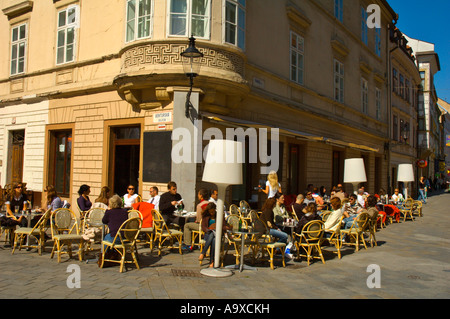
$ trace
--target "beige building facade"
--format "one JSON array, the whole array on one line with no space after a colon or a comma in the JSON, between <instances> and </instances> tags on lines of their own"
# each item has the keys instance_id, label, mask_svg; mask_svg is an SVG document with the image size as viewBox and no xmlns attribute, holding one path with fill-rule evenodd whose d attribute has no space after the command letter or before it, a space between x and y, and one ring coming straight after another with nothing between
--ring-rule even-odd
<instances>
[{"instance_id":1,"label":"beige building facade","mask_svg":"<svg viewBox=\"0 0 450 319\"><path fill-rule=\"evenodd\" d=\"M1 185L11 183L11 136L15 130L25 130L23 178L37 194L47 185L55 184L61 196L75 202L80 184L91 185L91 200L98 195L102 186L107 185L120 195L125 194L128 184L134 184L144 199L148 199L148 187L155 185L164 193L168 181L175 180L188 210L195 209L196 189L214 186L202 183L203 162L191 154L191 160L174 161L173 154L184 157L177 149L184 137L190 141L194 154L196 145L206 146L212 135L244 132L248 159L244 167L244 185L229 187L227 201L249 200L260 206L264 198L254 188L266 179L267 172L261 169L279 161L276 169L285 195L303 193L308 184L330 188L342 182L345 158L363 157L368 181L363 184L371 194L387 188L390 165L385 144L390 141L389 90L389 28L396 16L386 1L206 0L144 0L102 1L68 0L40 1L0 0L0 40L9 50L0 50ZM195 79L190 100L193 106L189 119L185 115L186 96L190 82L183 71L180 53L186 49L190 35L195 36L197 48L203 53L200 73ZM379 5L380 28L370 28L365 21L372 15L366 9L373 3ZM398 103L395 110L413 125L417 122L414 115L403 111L404 103ZM250 152L250 136L255 132L259 144L257 161ZM402 65L414 81L413 68L403 56L398 56L398 65ZM350 184L344 184L349 193L352 189ZM414 158L408 148L408 159Z\"/></svg>"}]
</instances>

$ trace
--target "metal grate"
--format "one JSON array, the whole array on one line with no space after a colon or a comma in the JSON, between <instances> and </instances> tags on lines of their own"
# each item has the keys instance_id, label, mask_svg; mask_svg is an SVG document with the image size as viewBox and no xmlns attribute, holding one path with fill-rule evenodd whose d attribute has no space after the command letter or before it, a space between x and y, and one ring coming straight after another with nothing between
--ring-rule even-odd
<instances>
[{"instance_id":1,"label":"metal grate","mask_svg":"<svg viewBox=\"0 0 450 319\"><path fill-rule=\"evenodd\" d=\"M199 271L190 270L182 269L171 269L172 273L173 276L186 277L202 277L202 276Z\"/></svg>"}]
</instances>

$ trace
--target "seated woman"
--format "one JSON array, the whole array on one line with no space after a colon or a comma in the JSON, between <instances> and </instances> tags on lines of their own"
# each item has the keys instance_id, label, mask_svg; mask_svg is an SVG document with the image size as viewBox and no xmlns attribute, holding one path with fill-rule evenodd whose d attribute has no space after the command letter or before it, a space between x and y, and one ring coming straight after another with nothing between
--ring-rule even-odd
<instances>
[{"instance_id":1,"label":"seated woman","mask_svg":"<svg viewBox=\"0 0 450 319\"><path fill-rule=\"evenodd\" d=\"M14 226L19 225L23 227L27 226L27 219L23 215L19 217L14 215L20 211L25 211L27 208L27 196L23 192L23 187L22 183L14 183L13 188L10 190L5 203L6 207L6 216L2 217L1 226L10 227ZM19 210L16 213L16 208Z\"/></svg>"},{"instance_id":2,"label":"seated woman","mask_svg":"<svg viewBox=\"0 0 450 319\"><path fill-rule=\"evenodd\" d=\"M286 218L290 218L290 215L286 208L284 204L284 195L279 192L274 195L276 202L276 203L273 209L274 218L274 222L279 228L283 228L282 224Z\"/></svg>"},{"instance_id":3,"label":"seated woman","mask_svg":"<svg viewBox=\"0 0 450 319\"><path fill-rule=\"evenodd\" d=\"M321 218L317 213L317 207L315 203L309 203L307 207L306 208L306 212L299 221L295 229L296 234L301 234L301 232L304 226L309 222L315 220L322 220Z\"/></svg>"},{"instance_id":4,"label":"seated woman","mask_svg":"<svg viewBox=\"0 0 450 319\"><path fill-rule=\"evenodd\" d=\"M92 204L90 200L88 195L90 194L90 186L84 184L82 185L81 185L78 191L79 197L77 200L78 208L79 206L81 216L84 217L84 216L88 210L92 207Z\"/></svg>"},{"instance_id":5,"label":"seated woman","mask_svg":"<svg viewBox=\"0 0 450 319\"><path fill-rule=\"evenodd\" d=\"M127 189L127 194L123 195L124 203L124 207L131 207L132 205L133 204L137 202L138 194L135 194L135 188L133 185L129 185Z\"/></svg>"},{"instance_id":6,"label":"seated woman","mask_svg":"<svg viewBox=\"0 0 450 319\"><path fill-rule=\"evenodd\" d=\"M341 204L341 201L339 197L333 197L330 201L331 209L332 211L328 218L325 222L324 226L325 232L325 237L328 238L330 237L332 233L336 230L339 225L340 218L342 217L344 209L343 208Z\"/></svg>"},{"instance_id":7,"label":"seated woman","mask_svg":"<svg viewBox=\"0 0 450 319\"><path fill-rule=\"evenodd\" d=\"M109 229L109 233L105 235L104 240L112 243L120 227L128 218L128 214L127 210L122 208L122 199L117 195L113 195L109 200L109 207L110 209L106 211L102 219L102 223L107 225ZM120 243L120 239L118 238L115 243Z\"/></svg>"},{"instance_id":8,"label":"seated woman","mask_svg":"<svg viewBox=\"0 0 450 319\"><path fill-rule=\"evenodd\" d=\"M202 230L205 234L204 236L205 244L201 253L199 257L199 261L202 261L208 250L210 247L210 263L209 268L214 266L215 245L216 231L215 233L216 227L216 206L214 203L210 202L205 208L202 214L201 226ZM226 230L231 229L226 223L224 218L223 223L222 231L223 229L223 234Z\"/></svg>"},{"instance_id":9,"label":"seated woman","mask_svg":"<svg viewBox=\"0 0 450 319\"><path fill-rule=\"evenodd\" d=\"M269 234L274 237L278 239L278 242L285 243L287 243L288 239L288 234L282 231L275 225L274 221L274 217L273 208L274 208L276 204L276 200L272 197L273 198L268 198L265 202L262 208L262 213L260 217L261 220L266 224L269 229Z\"/></svg>"},{"instance_id":10,"label":"seated woman","mask_svg":"<svg viewBox=\"0 0 450 319\"><path fill-rule=\"evenodd\" d=\"M92 207L101 207L107 209L108 209L108 204L110 196L110 191L109 187L105 186L104 185L101 189L99 197L96 199Z\"/></svg>"}]
</instances>

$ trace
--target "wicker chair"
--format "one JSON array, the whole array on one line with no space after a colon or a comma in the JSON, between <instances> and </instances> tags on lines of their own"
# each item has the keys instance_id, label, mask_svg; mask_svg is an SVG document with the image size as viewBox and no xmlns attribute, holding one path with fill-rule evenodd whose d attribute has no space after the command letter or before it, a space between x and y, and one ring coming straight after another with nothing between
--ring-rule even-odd
<instances>
[{"instance_id":1,"label":"wicker chair","mask_svg":"<svg viewBox=\"0 0 450 319\"><path fill-rule=\"evenodd\" d=\"M83 219L82 224L82 233L89 229L98 229L102 228L102 220L105 213L106 209L105 209L101 207L92 207L86 214L86 218ZM85 251L86 250L92 250L91 246L91 242L89 239L86 243Z\"/></svg>"},{"instance_id":2,"label":"wicker chair","mask_svg":"<svg viewBox=\"0 0 450 319\"><path fill-rule=\"evenodd\" d=\"M269 257L270 268L273 270L274 268L274 255L277 250L281 250L282 260L282 264L285 268L285 255L286 243L276 242L274 237L270 236L268 227L261 219L257 219L253 224L253 230L260 229L264 229L264 232L258 235L255 239L257 246L261 251L261 259L264 260L264 255L266 251L268 253Z\"/></svg>"},{"instance_id":3,"label":"wicker chair","mask_svg":"<svg viewBox=\"0 0 450 319\"><path fill-rule=\"evenodd\" d=\"M331 213L331 211L325 210L326 211L321 211L323 212L319 215L321 216L323 222L326 222Z\"/></svg>"},{"instance_id":4,"label":"wicker chair","mask_svg":"<svg viewBox=\"0 0 450 319\"><path fill-rule=\"evenodd\" d=\"M19 251L25 246L29 248L37 248L40 256L44 250L45 244L45 233L47 221L49 220L52 212L50 208L44 213L34 227L30 228L31 227L20 227L15 230L15 237L12 252L13 255L18 244L19 246ZM29 244L27 245L22 245L22 241L28 236L31 236L35 238L37 242L37 245L33 245Z\"/></svg>"},{"instance_id":5,"label":"wicker chair","mask_svg":"<svg viewBox=\"0 0 450 319\"><path fill-rule=\"evenodd\" d=\"M342 243L341 232L341 227L343 220L346 217L342 215L337 226L335 230L332 232L330 237L329 238L325 238L322 240L325 240L329 242L330 244L335 246L337 255L338 255L338 258L341 259L341 251Z\"/></svg>"},{"instance_id":6,"label":"wicker chair","mask_svg":"<svg viewBox=\"0 0 450 319\"><path fill-rule=\"evenodd\" d=\"M140 232L142 221L139 217L134 217L127 220L121 225L114 238L112 242L104 241L103 239L102 244L105 248L102 253L102 261L99 268L103 268L104 262L106 261L108 262L119 263L120 267L119 271L122 273L124 269L125 264L130 263L134 263L138 269L140 269L138 261L136 256L138 251L135 251L136 245L136 240ZM112 259L105 259L105 254L109 251L107 250L112 250L116 252L121 256L120 260ZM130 253L132 257L132 260L126 260L126 253Z\"/></svg>"},{"instance_id":7,"label":"wicker chair","mask_svg":"<svg viewBox=\"0 0 450 319\"><path fill-rule=\"evenodd\" d=\"M341 241L343 244L348 245L355 246L357 251L359 251L359 246L361 242L367 250L366 242L365 242L363 233L364 233L369 224L369 216L367 212L363 211L355 219L349 229L344 229L340 231L341 235L346 235L348 239L348 242Z\"/></svg>"},{"instance_id":8,"label":"wicker chair","mask_svg":"<svg viewBox=\"0 0 450 319\"><path fill-rule=\"evenodd\" d=\"M309 222L304 226L300 235L296 234L298 238L295 243L297 250L297 256L300 260L301 257L306 257L308 266L310 265L310 261L315 258L320 258L324 264L325 262L321 249L321 245L324 232L324 223L319 220L314 220ZM306 254L301 254L300 248L304 250ZM314 252L317 252L319 256L314 256Z\"/></svg>"},{"instance_id":9,"label":"wicker chair","mask_svg":"<svg viewBox=\"0 0 450 319\"><path fill-rule=\"evenodd\" d=\"M240 212L238 206L234 204L231 204L229 210L230 214L233 215L240 215Z\"/></svg>"},{"instance_id":10,"label":"wicker chair","mask_svg":"<svg viewBox=\"0 0 450 319\"><path fill-rule=\"evenodd\" d=\"M154 237L154 242L158 241L158 257L161 253L162 246L168 239L170 242L169 248L173 248L173 239L177 240L179 244L179 253L182 254L182 242L183 232L175 229L169 229L162 216L158 210L152 210L153 221ZM152 252L154 245L151 249Z\"/></svg>"},{"instance_id":11,"label":"wicker chair","mask_svg":"<svg viewBox=\"0 0 450 319\"><path fill-rule=\"evenodd\" d=\"M412 213L413 215L416 214L420 217L423 217L423 214L422 209L423 205L422 201L418 200L414 200L413 203L413 209Z\"/></svg>"},{"instance_id":12,"label":"wicker chair","mask_svg":"<svg viewBox=\"0 0 450 319\"><path fill-rule=\"evenodd\" d=\"M67 208L60 208L55 210L51 216L51 229L52 237L54 241L53 250L52 248L51 259L56 252L58 259L58 263L61 262L61 255L64 253L68 253L71 259L72 257L72 243L77 242L79 247L78 252L80 262L83 260L84 244L84 240L80 232L80 228L75 213L71 209ZM67 252L63 251L62 248L67 244Z\"/></svg>"},{"instance_id":13,"label":"wicker chair","mask_svg":"<svg viewBox=\"0 0 450 319\"><path fill-rule=\"evenodd\" d=\"M377 230L378 218L378 214L374 214L371 218L369 216L368 223L368 224L366 228L366 232L367 230L369 234L369 240L372 248L374 245L377 246L377 242L375 234Z\"/></svg>"},{"instance_id":14,"label":"wicker chair","mask_svg":"<svg viewBox=\"0 0 450 319\"><path fill-rule=\"evenodd\" d=\"M413 210L413 199L411 198L409 198L405 200L402 205L401 208L399 208L400 213L403 217L403 221L406 221L407 218L409 218L413 221L414 221Z\"/></svg>"}]
</instances>

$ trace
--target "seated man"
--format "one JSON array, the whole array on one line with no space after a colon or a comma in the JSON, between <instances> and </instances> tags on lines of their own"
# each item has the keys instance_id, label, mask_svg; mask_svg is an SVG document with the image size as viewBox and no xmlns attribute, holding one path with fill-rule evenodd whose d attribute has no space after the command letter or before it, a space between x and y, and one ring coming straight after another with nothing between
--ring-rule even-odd
<instances>
[{"instance_id":1,"label":"seated man","mask_svg":"<svg viewBox=\"0 0 450 319\"><path fill-rule=\"evenodd\" d=\"M185 223L184 228L184 235L183 233L184 244L181 249L191 251L193 250L192 243L192 231L199 231L200 223L202 219L202 215L206 207L210 201L207 200L210 198L210 192L206 189L200 189L198 193L198 197L199 203L196 208L196 217L194 221Z\"/></svg>"},{"instance_id":2,"label":"seated man","mask_svg":"<svg viewBox=\"0 0 450 319\"><path fill-rule=\"evenodd\" d=\"M150 197L148 201L147 202L154 205L154 209L157 210L159 210L160 195L158 195L158 189L156 186L152 186L149 191L150 195Z\"/></svg>"},{"instance_id":3,"label":"seated man","mask_svg":"<svg viewBox=\"0 0 450 319\"><path fill-rule=\"evenodd\" d=\"M293 205L293 213L295 213L296 214L298 219L300 220L305 212L306 205L304 202L304 196L303 194L299 194L296 199L296 201Z\"/></svg>"},{"instance_id":4,"label":"seated man","mask_svg":"<svg viewBox=\"0 0 450 319\"><path fill-rule=\"evenodd\" d=\"M343 215L346 217L342 220L345 224L344 228L346 229L350 228L353 221L357 216L363 209L357 200L357 195L353 194L351 194L349 198L349 202L348 203L344 205L344 210Z\"/></svg>"},{"instance_id":5,"label":"seated man","mask_svg":"<svg viewBox=\"0 0 450 319\"><path fill-rule=\"evenodd\" d=\"M312 195L312 191L307 191L305 195L305 198L303 203L306 205L308 205L310 203L315 203L317 204L315 200Z\"/></svg>"},{"instance_id":6,"label":"seated man","mask_svg":"<svg viewBox=\"0 0 450 319\"><path fill-rule=\"evenodd\" d=\"M398 188L397 187L394 191L394 193L391 198L394 202L394 204L396 204L400 202L403 202L404 200L403 195L400 193Z\"/></svg>"},{"instance_id":7,"label":"seated man","mask_svg":"<svg viewBox=\"0 0 450 319\"><path fill-rule=\"evenodd\" d=\"M177 193L177 184L171 180L168 184L168 191L162 195L161 194L159 205L159 209L162 216L166 224L169 225L172 223L179 224L179 217L175 216L174 213L177 205L182 204L182 199L181 195Z\"/></svg>"}]
</instances>

